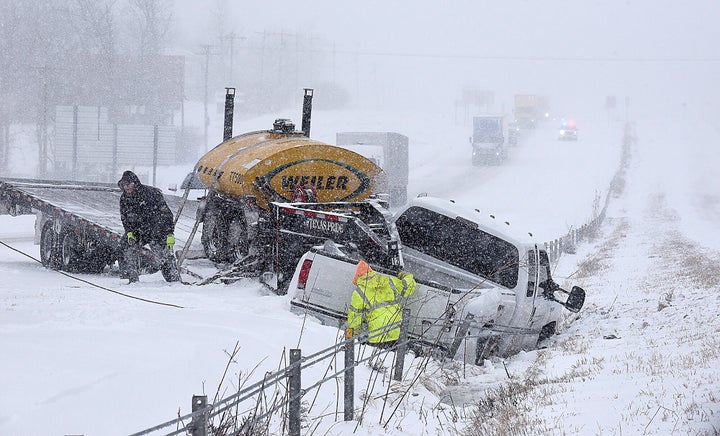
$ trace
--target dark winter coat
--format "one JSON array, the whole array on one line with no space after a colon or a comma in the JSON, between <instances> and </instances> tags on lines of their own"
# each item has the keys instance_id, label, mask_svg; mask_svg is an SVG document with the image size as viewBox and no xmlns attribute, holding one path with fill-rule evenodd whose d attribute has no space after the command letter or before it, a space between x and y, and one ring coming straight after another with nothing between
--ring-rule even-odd
<instances>
[{"instance_id":1,"label":"dark winter coat","mask_svg":"<svg viewBox=\"0 0 720 436\"><path fill-rule=\"evenodd\" d=\"M131 196L123 191L120 200L120 211L122 223L126 232L132 232L141 244L153 241L160 243L165 243L167 235L174 233L174 217L166 202L162 193L159 189L142 184L136 174L126 170L117 185L121 187L121 181L135 182L136 190Z\"/></svg>"}]
</instances>

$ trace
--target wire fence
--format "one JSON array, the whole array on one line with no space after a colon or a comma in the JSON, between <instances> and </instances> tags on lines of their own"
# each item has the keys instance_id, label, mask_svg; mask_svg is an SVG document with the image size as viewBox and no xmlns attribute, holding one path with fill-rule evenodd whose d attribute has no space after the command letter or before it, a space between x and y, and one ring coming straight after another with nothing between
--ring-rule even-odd
<instances>
[{"instance_id":1,"label":"wire fence","mask_svg":"<svg viewBox=\"0 0 720 436\"><path fill-rule=\"evenodd\" d=\"M595 199L593 215L591 219L584 225L576 229L571 229L567 234L550 241L544 243L545 248L550 258L551 262L556 262L563 253L574 253L578 243L585 240L589 240L597 235L606 215L607 208L609 204L611 197L618 197L624 188L625 178L625 171L629 161L630 153L630 147L636 142L636 134L634 130L634 126L631 122L627 122L624 127L621 151L621 159L619 167L611 181L610 186L603 201L598 194Z\"/></svg>"},{"instance_id":2,"label":"wire fence","mask_svg":"<svg viewBox=\"0 0 720 436\"><path fill-rule=\"evenodd\" d=\"M165 430L162 434L170 435L187 434L194 436L205 436L209 434L230 434L220 430L232 426L232 434L264 434L271 425L271 419L277 414L281 415L281 421L278 425L283 434L300 435L301 425L301 400L304 395L328 382L343 378L345 383L344 392L344 420L349 421L354 419L354 403L355 391L353 369L375 358L378 353L359 359L354 358L356 345L370 341L375 337L400 327L401 334L400 339L392 346L382 351L385 353L396 352L393 374L394 380L401 380L403 371L404 356L410 341L407 336L407 322L410 314L406 311L402 320L372 331L356 335L349 328L344 340L324 349L303 357L300 349L290 349L288 365L278 370L266 374L261 380L211 404L207 403L207 396L192 396L192 412L130 435L137 436L152 434ZM330 359L334 361L341 352L345 355L343 368L330 374L325 374L323 378L301 389L301 375L303 370ZM262 401L269 396L274 399L268 403ZM245 403L245 409L239 409ZM167 429L175 426L174 430Z\"/></svg>"},{"instance_id":3,"label":"wire fence","mask_svg":"<svg viewBox=\"0 0 720 436\"><path fill-rule=\"evenodd\" d=\"M408 325L412 317L408 309L404 309L402 320L379 329L358 334L349 329L341 342L303 357L301 349L291 349L285 366L273 372L266 373L260 380L210 404L205 395L192 396L192 412L130 435L137 436L159 433L170 435L186 434L194 436L221 435L287 434L291 436L300 436L303 414L301 401L304 396L328 382L343 382L343 420L349 421L355 420L355 385L354 368L369 363L383 353L394 352L392 380L402 381L405 356L413 341L408 335ZM600 196L596 198L594 215L588 223L544 244L551 261L557 261L564 252L572 253L579 242L596 236L604 219L611 195L619 195L624 185L624 173L629 157L629 148L634 143L635 137L632 125L628 123L625 127L620 167L611 182L611 186L600 208ZM465 319L459 321L453 342L448 346L439 347L440 336L429 342L437 347L430 357L437 359L452 358L471 327L484 326L485 321L468 314ZM377 336L400 327L400 337L394 345L385 349L375 349L369 356L356 358L356 347L367 343ZM302 373L311 366L330 361L322 377L308 386L302 387ZM525 330L496 325L492 330L506 334L528 334ZM449 306L440 317L422 320L433 326L447 322ZM340 352L344 355L342 369L335 370Z\"/></svg>"}]
</instances>

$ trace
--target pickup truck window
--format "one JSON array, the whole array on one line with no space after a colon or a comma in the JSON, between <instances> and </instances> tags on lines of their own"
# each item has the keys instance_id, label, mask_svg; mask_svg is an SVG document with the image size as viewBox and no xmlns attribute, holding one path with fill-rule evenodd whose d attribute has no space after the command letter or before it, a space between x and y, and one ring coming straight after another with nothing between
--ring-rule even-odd
<instances>
[{"instance_id":1,"label":"pickup truck window","mask_svg":"<svg viewBox=\"0 0 720 436\"><path fill-rule=\"evenodd\" d=\"M539 251L540 257L539 280L540 285L544 283L551 277L550 272L550 264L548 256L546 251Z\"/></svg>"},{"instance_id":2,"label":"pickup truck window","mask_svg":"<svg viewBox=\"0 0 720 436\"><path fill-rule=\"evenodd\" d=\"M411 207L397 219L396 226L403 245L419 251L508 288L513 288L518 284L519 253L517 248L512 244L472 226L473 223L455 219L423 208Z\"/></svg>"}]
</instances>

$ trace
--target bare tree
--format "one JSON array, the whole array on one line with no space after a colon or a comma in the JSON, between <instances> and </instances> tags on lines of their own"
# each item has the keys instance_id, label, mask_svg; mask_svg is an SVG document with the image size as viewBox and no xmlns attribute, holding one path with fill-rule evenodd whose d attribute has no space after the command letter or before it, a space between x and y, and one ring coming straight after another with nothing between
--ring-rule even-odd
<instances>
[{"instance_id":1,"label":"bare tree","mask_svg":"<svg viewBox=\"0 0 720 436\"><path fill-rule=\"evenodd\" d=\"M51 117L49 102L54 101L58 98L58 87L55 82L67 64L76 60L73 55L72 46L65 37L67 33L67 18L62 12L61 2L57 0L38 0L30 2L19 0L6 0L0 3L0 14L3 18L0 25L0 93L3 97L0 101L0 169L8 164L11 137L10 132L11 124L35 122L40 161L40 174L44 173L48 126Z\"/></svg>"},{"instance_id":2,"label":"bare tree","mask_svg":"<svg viewBox=\"0 0 720 436\"><path fill-rule=\"evenodd\" d=\"M140 54L141 58L152 57L159 55L164 47L166 37L170 28L172 17L171 8L172 4L172 0L130 0L130 3L134 8L138 16L138 21L140 29Z\"/></svg>"}]
</instances>

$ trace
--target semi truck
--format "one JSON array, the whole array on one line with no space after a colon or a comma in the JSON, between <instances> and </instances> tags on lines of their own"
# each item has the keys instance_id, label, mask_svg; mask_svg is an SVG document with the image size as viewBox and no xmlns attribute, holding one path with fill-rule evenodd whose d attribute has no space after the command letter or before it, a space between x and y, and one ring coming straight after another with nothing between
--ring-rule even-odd
<instances>
[{"instance_id":1,"label":"semi truck","mask_svg":"<svg viewBox=\"0 0 720 436\"><path fill-rule=\"evenodd\" d=\"M507 157L507 151L505 144L503 118L502 116L475 116L473 119L473 134L470 138L470 142L472 146L472 161L473 165L501 164Z\"/></svg>"},{"instance_id":2,"label":"semi truck","mask_svg":"<svg viewBox=\"0 0 720 436\"><path fill-rule=\"evenodd\" d=\"M357 263L365 259L379 273L394 275L400 267L413 273L419 286L406 304L410 312L408 334L414 344L440 351L445 356L480 365L490 356L506 356L536 347L538 342L554 334L562 317L562 307L577 313L584 305L585 291L576 285L568 292L553 281L547 252L529 235L492 216L445 199L420 197L413 200L390 219L385 241L397 246L397 254L383 257L385 264L367 255L355 245L329 241L308 251L299 261L289 287L292 309L297 312L310 314L326 324L345 328L348 307L353 289L352 280Z\"/></svg>"},{"instance_id":3,"label":"semi truck","mask_svg":"<svg viewBox=\"0 0 720 436\"><path fill-rule=\"evenodd\" d=\"M516 122L521 129L534 129L538 121L540 115L538 111L538 99L536 95L528 94L518 94L514 96L514 107L513 111Z\"/></svg>"},{"instance_id":4,"label":"semi truck","mask_svg":"<svg viewBox=\"0 0 720 436\"><path fill-rule=\"evenodd\" d=\"M224 141L200 158L194 169L195 176L208 188L208 194L200 201L198 219L202 224L201 242L206 256L213 261L232 265L229 270L262 273L274 273L280 284L287 282L294 268L293 259L288 253L295 253L317 242L311 232L324 230L310 227L299 233L296 227L285 233L281 228L281 211L290 210L279 205L288 204L302 215L301 203L309 214L349 210L351 214L357 211L363 201L373 199L373 206L386 202L387 178L381 167L371 160L351 150L313 140L309 138L313 89L305 89L301 130L297 130L290 119L276 119L271 129L232 136L232 100L227 98ZM313 226L313 221L306 221L307 226Z\"/></svg>"}]
</instances>

